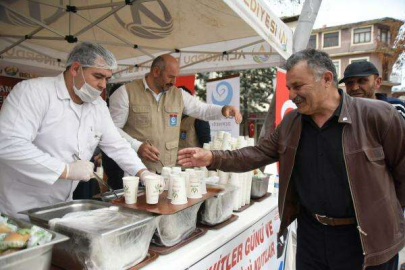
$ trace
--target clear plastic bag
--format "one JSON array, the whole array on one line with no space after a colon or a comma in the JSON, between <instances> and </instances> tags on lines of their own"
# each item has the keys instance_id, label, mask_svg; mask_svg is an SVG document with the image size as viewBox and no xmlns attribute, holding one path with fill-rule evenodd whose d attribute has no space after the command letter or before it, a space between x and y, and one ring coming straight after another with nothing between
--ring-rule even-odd
<instances>
[{"instance_id":1,"label":"clear plastic bag","mask_svg":"<svg viewBox=\"0 0 405 270\"><path fill-rule=\"evenodd\" d=\"M158 245L169 247L173 246L185 239L195 231L196 225L197 213L202 203L202 202L194 205L181 211L171 215L162 215L160 221L158 222L157 229L153 238L152 242Z\"/></svg>"},{"instance_id":2,"label":"clear plastic bag","mask_svg":"<svg viewBox=\"0 0 405 270\"><path fill-rule=\"evenodd\" d=\"M201 217L201 223L206 224L211 226L216 225L225 221L230 218L233 212L233 204L237 189L236 187L229 185L224 186L224 191L217 195L213 197L206 200L204 204L200 213Z\"/></svg>"},{"instance_id":3,"label":"clear plastic bag","mask_svg":"<svg viewBox=\"0 0 405 270\"><path fill-rule=\"evenodd\" d=\"M151 219L150 222L139 222L148 216L138 213L129 213L119 212L117 207L112 207L88 211L72 212L59 219L54 219L49 222L50 226L56 231L68 235L71 239L62 246L62 254L70 254L75 262L85 269L106 269L111 270L126 269L142 261L147 255L149 244L156 227L156 219Z\"/></svg>"}]
</instances>

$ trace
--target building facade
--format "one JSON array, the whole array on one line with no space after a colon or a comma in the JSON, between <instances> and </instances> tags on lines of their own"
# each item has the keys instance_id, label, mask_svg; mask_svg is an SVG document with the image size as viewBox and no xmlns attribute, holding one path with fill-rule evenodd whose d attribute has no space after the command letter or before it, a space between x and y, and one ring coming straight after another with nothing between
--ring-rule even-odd
<instances>
[{"instance_id":1,"label":"building facade","mask_svg":"<svg viewBox=\"0 0 405 270\"><path fill-rule=\"evenodd\" d=\"M353 62L366 60L372 62L378 69L383 82L379 92L385 93L391 97L391 87L399 84L390 80L393 65L397 59L399 52L395 51L392 47L399 29L403 22L399 20L390 18L379 19L366 21L355 23L322 28L313 30L308 45L309 48L313 48L327 52L332 58L336 68L339 79L343 77L343 72L348 65ZM339 86L344 88L344 85Z\"/></svg>"}]
</instances>

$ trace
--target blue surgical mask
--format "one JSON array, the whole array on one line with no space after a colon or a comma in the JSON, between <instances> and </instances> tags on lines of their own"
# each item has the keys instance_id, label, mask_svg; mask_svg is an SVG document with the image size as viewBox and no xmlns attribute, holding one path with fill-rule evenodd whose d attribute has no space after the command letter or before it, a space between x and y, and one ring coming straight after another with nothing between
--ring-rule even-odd
<instances>
[{"instance_id":1,"label":"blue surgical mask","mask_svg":"<svg viewBox=\"0 0 405 270\"><path fill-rule=\"evenodd\" d=\"M102 91L99 90L93 87L86 82L83 74L83 70L81 66L81 71L83 78L84 82L85 82L83 86L79 89L77 89L74 82L74 77L73 80L73 89L76 95L84 102L89 102L89 103L94 101L100 96Z\"/></svg>"}]
</instances>

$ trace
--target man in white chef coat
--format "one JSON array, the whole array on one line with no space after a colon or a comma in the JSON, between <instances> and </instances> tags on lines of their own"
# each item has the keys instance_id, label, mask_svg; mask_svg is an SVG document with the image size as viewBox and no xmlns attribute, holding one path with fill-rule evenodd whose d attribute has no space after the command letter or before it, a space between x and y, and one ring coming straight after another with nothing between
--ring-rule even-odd
<instances>
[{"instance_id":1,"label":"man in white chef coat","mask_svg":"<svg viewBox=\"0 0 405 270\"><path fill-rule=\"evenodd\" d=\"M112 120L106 105L100 96L117 65L114 55L98 44L83 42L74 47L68 58L66 71L56 77L45 77L23 81L16 85L7 98L0 112L0 212L19 218L25 218L17 212L37 207L41 207L71 200L72 194L80 180L87 181L93 176L93 163L89 162L97 145L114 160L127 174L140 176L142 182L147 174L151 174L146 168L130 145L118 132ZM77 161L73 155L77 155L81 159Z\"/></svg>"}]
</instances>

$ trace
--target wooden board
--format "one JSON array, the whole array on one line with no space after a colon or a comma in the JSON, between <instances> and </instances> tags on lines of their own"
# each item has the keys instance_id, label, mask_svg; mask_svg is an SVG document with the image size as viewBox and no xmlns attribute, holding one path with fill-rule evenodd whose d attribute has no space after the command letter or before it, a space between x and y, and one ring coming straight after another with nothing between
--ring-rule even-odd
<instances>
[{"instance_id":1,"label":"wooden board","mask_svg":"<svg viewBox=\"0 0 405 270\"><path fill-rule=\"evenodd\" d=\"M238 219L239 217L236 215L232 214L229 219L226 220L218 224L214 225L210 225L204 224L202 223L198 224L198 227L209 230L218 230L232 223Z\"/></svg>"},{"instance_id":2,"label":"wooden board","mask_svg":"<svg viewBox=\"0 0 405 270\"><path fill-rule=\"evenodd\" d=\"M261 197L257 198L252 198L250 199L256 202L260 202L269 197L272 195L271 193L267 192L266 194Z\"/></svg>"},{"instance_id":3,"label":"wooden board","mask_svg":"<svg viewBox=\"0 0 405 270\"><path fill-rule=\"evenodd\" d=\"M142 195L137 198L137 203L133 204L125 204L125 199L123 198L116 199L110 202L120 206L138 210L145 211L157 214L164 215L171 215L183 210L212 197L224 190L216 187L207 187L207 193L203 195L200 199L188 199L187 204L179 205L175 205L171 204L171 200L167 198L167 191L165 191L159 196L159 200L158 204L154 204L154 205L146 203L146 195Z\"/></svg>"}]
</instances>

